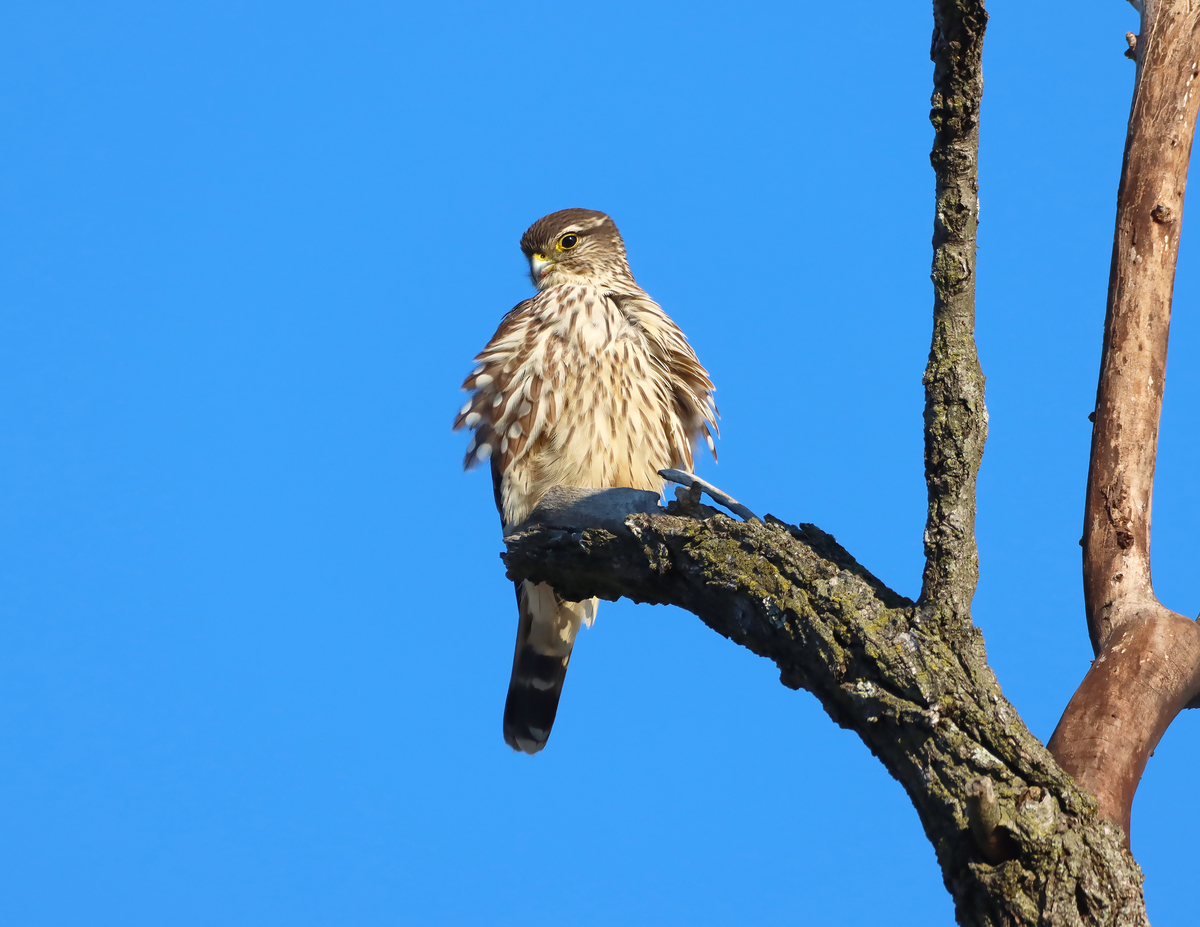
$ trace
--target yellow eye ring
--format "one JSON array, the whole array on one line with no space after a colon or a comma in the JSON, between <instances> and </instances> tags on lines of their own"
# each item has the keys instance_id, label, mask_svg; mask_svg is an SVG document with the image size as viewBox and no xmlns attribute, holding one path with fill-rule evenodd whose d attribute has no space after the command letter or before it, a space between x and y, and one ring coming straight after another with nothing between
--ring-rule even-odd
<instances>
[{"instance_id":1,"label":"yellow eye ring","mask_svg":"<svg viewBox=\"0 0 1200 927\"><path fill-rule=\"evenodd\" d=\"M556 249L562 251L572 250L578 243L578 236L573 233L568 233L560 238L556 243Z\"/></svg>"}]
</instances>

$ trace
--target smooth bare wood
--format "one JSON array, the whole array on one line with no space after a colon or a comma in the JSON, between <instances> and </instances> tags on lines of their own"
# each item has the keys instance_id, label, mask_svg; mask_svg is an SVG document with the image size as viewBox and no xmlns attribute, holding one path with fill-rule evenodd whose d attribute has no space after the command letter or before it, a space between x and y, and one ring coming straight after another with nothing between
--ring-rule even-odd
<instances>
[{"instance_id":1,"label":"smooth bare wood","mask_svg":"<svg viewBox=\"0 0 1200 927\"><path fill-rule=\"evenodd\" d=\"M1146 0L1142 32L1136 44L1138 71L1118 197L1118 209L1088 483L1083 541L1085 602L1093 646L1098 655L1113 632L1139 615L1139 607L1155 604L1150 567L1150 531L1154 472L1166 366L1171 307L1188 168L1200 95L1200 42L1197 34L1200 6L1187 0Z\"/></svg>"},{"instance_id":2,"label":"smooth bare wood","mask_svg":"<svg viewBox=\"0 0 1200 927\"><path fill-rule=\"evenodd\" d=\"M811 525L730 521L689 498L666 515L635 511L617 523L609 501L571 497L571 510L551 501L506 539L509 577L548 582L572 598L622 598L681 606L733 641L777 663L783 684L812 691L836 723L855 731L908 792L936 852L961 925L1142 927L1147 923L1140 874L1126 844L1129 802L1150 750L1195 685L1188 669L1200 653L1196 627L1147 599L1141 612L1104 614L1106 646L1065 715L1054 742L1074 765L1074 780L1033 737L1000 692L969 614L978 572L974 532L976 476L988 424L973 333L978 129L982 85L981 54L986 15L981 0L935 0L933 123L937 132L931 159L938 177L934 243L934 331L926 381L927 558L921 601L912 603L882 585L830 537ZM1177 228L1182 205L1182 174L1176 202L1166 203L1156 189L1150 223ZM1114 532L1134 523L1120 504L1130 483L1109 484ZM1113 297L1104 348L1150 350L1112 337L1122 326ZM1163 259L1134 217L1128 244L1140 243L1142 261ZM1145 488L1144 576L1149 590L1149 483ZM1136 361L1114 353L1116 375L1137 379ZM1122 552L1136 547L1135 534L1114 535ZM1154 289L1135 273L1120 285ZM1182 124L1191 125L1196 101L1188 99ZM1144 452L1123 439L1117 426L1115 444ZM1164 327L1157 400L1165 361ZM1113 280L1122 249L1119 225Z\"/></svg>"},{"instance_id":3,"label":"smooth bare wood","mask_svg":"<svg viewBox=\"0 0 1200 927\"><path fill-rule=\"evenodd\" d=\"M1121 178L1086 500L1083 546L1084 597L1089 633L1097 658L1064 713L1049 745L1061 765L1098 798L1101 814L1120 824L1129 833L1132 802L1149 756L1174 717L1200 692L1200 631L1194 623L1162 606L1153 591L1150 556L1153 485L1166 366L1173 290L1188 168L1200 95L1200 4L1187 0L1145 0L1141 34L1129 43L1138 67Z\"/></svg>"},{"instance_id":4,"label":"smooth bare wood","mask_svg":"<svg viewBox=\"0 0 1200 927\"><path fill-rule=\"evenodd\" d=\"M1077 690L1048 745L1058 762L1098 799L1101 815L1114 821L1129 835L1132 803L1147 762L1170 723L1200 688L1200 627L1194 622L1159 606L1133 620L1126 621L1111 638Z\"/></svg>"}]
</instances>

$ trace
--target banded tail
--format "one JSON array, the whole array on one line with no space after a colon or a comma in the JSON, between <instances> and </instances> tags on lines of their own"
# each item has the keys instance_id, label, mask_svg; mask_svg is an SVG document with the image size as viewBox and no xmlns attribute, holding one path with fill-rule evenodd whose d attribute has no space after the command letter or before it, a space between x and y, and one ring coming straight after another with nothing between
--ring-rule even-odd
<instances>
[{"instance_id":1,"label":"banded tail","mask_svg":"<svg viewBox=\"0 0 1200 927\"><path fill-rule=\"evenodd\" d=\"M519 619L512 673L505 707L503 729L506 743L515 750L530 754L538 753L547 743L556 714L574 642L581 623L592 625L598 602L597 598L581 602L564 601L548 584L519 581L516 585Z\"/></svg>"}]
</instances>

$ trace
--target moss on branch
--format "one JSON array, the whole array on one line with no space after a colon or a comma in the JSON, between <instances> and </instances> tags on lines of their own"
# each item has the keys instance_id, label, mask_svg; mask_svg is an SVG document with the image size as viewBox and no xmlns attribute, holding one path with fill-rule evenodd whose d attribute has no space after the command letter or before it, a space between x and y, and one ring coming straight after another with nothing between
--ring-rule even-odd
<instances>
[{"instance_id":1,"label":"moss on branch","mask_svg":"<svg viewBox=\"0 0 1200 927\"><path fill-rule=\"evenodd\" d=\"M584 522L563 526L551 518L508 537L505 558L510 577L549 582L563 595L576 600L594 596L684 607L727 638L776 663L784 686L811 691L836 723L855 732L906 790L936 851L948 888L955 899L960 923L974 925L1145 924L1140 873L1117 828L1096 818L1095 801L1061 770L1004 697L988 665L960 648L920 607L886 587L829 536L812 525L790 526L768 516L766 523L743 523L718 515L705 520L635 512L625 520L625 530L589 529ZM996 866L988 862L968 828L968 782L990 777L1015 857ZM1082 920L1077 902L1083 898L1105 918ZM1062 919L1045 918L1045 911L1068 904Z\"/></svg>"}]
</instances>

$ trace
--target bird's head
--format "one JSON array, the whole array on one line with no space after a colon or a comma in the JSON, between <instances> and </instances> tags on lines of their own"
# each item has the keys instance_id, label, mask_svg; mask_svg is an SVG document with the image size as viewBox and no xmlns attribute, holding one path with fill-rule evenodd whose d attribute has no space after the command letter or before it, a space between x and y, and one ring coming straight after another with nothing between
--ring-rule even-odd
<instances>
[{"instance_id":1,"label":"bird's head","mask_svg":"<svg viewBox=\"0 0 1200 927\"><path fill-rule=\"evenodd\" d=\"M529 262L531 279L538 290L560 283L600 282L619 275L630 276L623 240L612 219L604 213L579 207L556 212L539 219L522 235L521 248Z\"/></svg>"}]
</instances>

